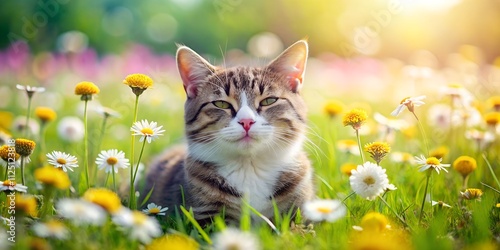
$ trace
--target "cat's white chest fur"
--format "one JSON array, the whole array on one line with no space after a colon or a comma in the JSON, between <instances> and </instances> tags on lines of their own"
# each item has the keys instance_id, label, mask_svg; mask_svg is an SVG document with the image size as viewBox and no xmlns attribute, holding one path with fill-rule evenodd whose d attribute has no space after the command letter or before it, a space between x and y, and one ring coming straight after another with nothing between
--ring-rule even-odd
<instances>
[{"instance_id":1,"label":"cat's white chest fur","mask_svg":"<svg viewBox=\"0 0 500 250\"><path fill-rule=\"evenodd\" d=\"M227 180L231 186L235 188L243 195L243 199L246 199L253 208L267 216L272 216L265 213L273 210L271 210L272 203L270 198L272 195L276 183L282 170L279 166L273 166L268 163L254 159L239 159L241 160L231 162L224 166L218 169L219 174Z\"/></svg>"}]
</instances>

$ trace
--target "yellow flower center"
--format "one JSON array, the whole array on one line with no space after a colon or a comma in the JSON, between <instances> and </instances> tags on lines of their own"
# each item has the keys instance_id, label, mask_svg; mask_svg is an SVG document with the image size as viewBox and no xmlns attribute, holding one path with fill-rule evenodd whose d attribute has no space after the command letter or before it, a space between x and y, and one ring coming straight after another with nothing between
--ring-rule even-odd
<instances>
[{"instance_id":1,"label":"yellow flower center","mask_svg":"<svg viewBox=\"0 0 500 250\"><path fill-rule=\"evenodd\" d=\"M376 181L375 180L372 176L369 176L363 180L364 183L368 185L376 184L375 183Z\"/></svg>"},{"instance_id":2,"label":"yellow flower center","mask_svg":"<svg viewBox=\"0 0 500 250\"><path fill-rule=\"evenodd\" d=\"M110 157L106 160L108 165L114 165L118 163L118 159L114 157Z\"/></svg>"},{"instance_id":3,"label":"yellow flower center","mask_svg":"<svg viewBox=\"0 0 500 250\"><path fill-rule=\"evenodd\" d=\"M66 164L67 162L65 159L59 158L57 159L57 163L58 163L62 165Z\"/></svg>"},{"instance_id":4,"label":"yellow flower center","mask_svg":"<svg viewBox=\"0 0 500 250\"><path fill-rule=\"evenodd\" d=\"M400 104L404 104L410 97L405 97L405 98L401 100Z\"/></svg>"},{"instance_id":5,"label":"yellow flower center","mask_svg":"<svg viewBox=\"0 0 500 250\"><path fill-rule=\"evenodd\" d=\"M16 184L16 182L15 181L7 180L3 182L3 186L15 186Z\"/></svg>"},{"instance_id":6,"label":"yellow flower center","mask_svg":"<svg viewBox=\"0 0 500 250\"><path fill-rule=\"evenodd\" d=\"M327 214L332 212L332 209L328 207L320 207L316 208L317 211L323 214Z\"/></svg>"},{"instance_id":7,"label":"yellow flower center","mask_svg":"<svg viewBox=\"0 0 500 250\"><path fill-rule=\"evenodd\" d=\"M427 157L426 164L433 166L436 166L440 164L440 161L435 157L429 157L428 159Z\"/></svg>"},{"instance_id":8,"label":"yellow flower center","mask_svg":"<svg viewBox=\"0 0 500 250\"><path fill-rule=\"evenodd\" d=\"M151 128L143 128L140 132L145 135L153 135L154 132L153 131Z\"/></svg>"},{"instance_id":9,"label":"yellow flower center","mask_svg":"<svg viewBox=\"0 0 500 250\"><path fill-rule=\"evenodd\" d=\"M84 82L86 81L78 83L75 87L75 94L78 95L90 95L97 94L101 91L99 89L94 83L90 82Z\"/></svg>"},{"instance_id":10,"label":"yellow flower center","mask_svg":"<svg viewBox=\"0 0 500 250\"><path fill-rule=\"evenodd\" d=\"M156 207L152 208L148 211L152 214L156 214L160 213L160 209Z\"/></svg>"}]
</instances>

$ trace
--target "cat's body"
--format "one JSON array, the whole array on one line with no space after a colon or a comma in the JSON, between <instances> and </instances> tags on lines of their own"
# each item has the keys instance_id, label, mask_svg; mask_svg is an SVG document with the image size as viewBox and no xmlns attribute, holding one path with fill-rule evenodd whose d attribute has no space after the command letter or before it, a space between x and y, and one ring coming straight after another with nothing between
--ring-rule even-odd
<instances>
[{"instance_id":1,"label":"cat's body","mask_svg":"<svg viewBox=\"0 0 500 250\"><path fill-rule=\"evenodd\" d=\"M185 124L188 147L177 147L166 151L153 165L148 174L145 193L154 186L151 202L172 208L185 202L186 207L192 208L196 219L200 221L207 221L224 210L226 220L235 222L239 219L243 199L247 200L248 204L267 217L272 218L274 214L273 199L282 213L288 213L314 197L311 165L302 148L306 127L306 108L299 94L307 56L307 43L299 40L265 68L236 67L227 69L214 67L187 47L180 47L177 54L178 66L187 95L185 107Z\"/></svg>"}]
</instances>

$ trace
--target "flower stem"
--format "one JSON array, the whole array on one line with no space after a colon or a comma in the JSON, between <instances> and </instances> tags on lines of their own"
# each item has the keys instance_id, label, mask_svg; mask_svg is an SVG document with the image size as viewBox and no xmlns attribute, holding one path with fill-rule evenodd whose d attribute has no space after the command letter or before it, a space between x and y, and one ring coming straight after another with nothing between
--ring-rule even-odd
<instances>
[{"instance_id":1,"label":"flower stem","mask_svg":"<svg viewBox=\"0 0 500 250\"><path fill-rule=\"evenodd\" d=\"M116 192L116 188L115 173L115 169L113 164L112 167L112 176L113 188L114 192Z\"/></svg>"},{"instance_id":2,"label":"flower stem","mask_svg":"<svg viewBox=\"0 0 500 250\"><path fill-rule=\"evenodd\" d=\"M430 177L432 173L433 172L428 172L431 174L428 174L426 178L426 182L425 187L424 194L421 207L419 218L419 223L420 225L421 221L423 214L425 203L427 193ZM432 170L428 170L426 171L430 171Z\"/></svg>"},{"instance_id":3,"label":"flower stem","mask_svg":"<svg viewBox=\"0 0 500 250\"><path fill-rule=\"evenodd\" d=\"M132 167L130 169L130 191L129 204L129 208L132 208L132 203L134 192L135 187L134 186L134 171L133 167L134 157L135 137L133 134L131 137L131 147L130 162L132 163ZM139 95L136 95L135 103L134 106L134 110L132 126L136 121L137 119L138 107Z\"/></svg>"},{"instance_id":4,"label":"flower stem","mask_svg":"<svg viewBox=\"0 0 500 250\"><path fill-rule=\"evenodd\" d=\"M43 205L41 209L41 216L42 218L48 215L50 215L52 207L52 201L53 187L46 186L45 185L44 190L43 201L44 199Z\"/></svg>"},{"instance_id":5,"label":"flower stem","mask_svg":"<svg viewBox=\"0 0 500 250\"><path fill-rule=\"evenodd\" d=\"M84 158L83 162L84 164L84 168L86 179L87 189L91 188L90 187L89 173L88 166L88 133L87 116L87 112L88 100L85 100L84 107Z\"/></svg>"},{"instance_id":6,"label":"flower stem","mask_svg":"<svg viewBox=\"0 0 500 250\"><path fill-rule=\"evenodd\" d=\"M498 187L500 188L500 183L498 179L495 174L494 170L493 170L491 165L487 159L485 154L483 152L482 156L485 161L486 162L489 169Z\"/></svg>"},{"instance_id":7,"label":"flower stem","mask_svg":"<svg viewBox=\"0 0 500 250\"><path fill-rule=\"evenodd\" d=\"M137 174L140 162L142 157L146 142L147 141L145 137L144 139L136 166L134 172L132 176L130 191L130 206L134 206L130 208L132 208L135 209L137 204L136 205L135 198L135 181Z\"/></svg>"},{"instance_id":8,"label":"flower stem","mask_svg":"<svg viewBox=\"0 0 500 250\"><path fill-rule=\"evenodd\" d=\"M468 175L464 177L463 180L463 184L462 188L463 190L467 189L468 182L469 176L470 175Z\"/></svg>"},{"instance_id":9,"label":"flower stem","mask_svg":"<svg viewBox=\"0 0 500 250\"><path fill-rule=\"evenodd\" d=\"M105 114L101 128L101 132L100 133L98 142L95 155L97 156L99 153L104 135L107 121L108 116L106 115ZM97 165L94 169L93 178L95 181L97 178L97 171L98 173Z\"/></svg>"},{"instance_id":10,"label":"flower stem","mask_svg":"<svg viewBox=\"0 0 500 250\"><path fill-rule=\"evenodd\" d=\"M357 139L359 149L361 158L362 160L362 164L366 163L365 162L364 156L362 148L360 139L359 130L357 129L355 129L355 131Z\"/></svg>"},{"instance_id":11,"label":"flower stem","mask_svg":"<svg viewBox=\"0 0 500 250\"><path fill-rule=\"evenodd\" d=\"M28 95L28 104L26 117L26 121L24 131L24 137L27 138L28 138L30 128L29 125L30 116L31 108L32 97Z\"/></svg>"},{"instance_id":12,"label":"flower stem","mask_svg":"<svg viewBox=\"0 0 500 250\"><path fill-rule=\"evenodd\" d=\"M39 133L40 143L40 151L39 156L37 160L39 161L39 166L41 167L43 164L45 157L44 158L45 146L45 138L46 122L42 122L41 125Z\"/></svg>"},{"instance_id":13,"label":"flower stem","mask_svg":"<svg viewBox=\"0 0 500 250\"><path fill-rule=\"evenodd\" d=\"M427 141L427 137L424 129L421 122L415 113L416 112L412 112L412 113L416 119L419 126L420 131L423 138L423 139L427 153L428 156L429 154L429 147Z\"/></svg>"},{"instance_id":14,"label":"flower stem","mask_svg":"<svg viewBox=\"0 0 500 250\"><path fill-rule=\"evenodd\" d=\"M25 185L24 169L24 158L26 157L22 156L24 157L21 157L20 167L21 171L21 181L22 185Z\"/></svg>"},{"instance_id":15,"label":"flower stem","mask_svg":"<svg viewBox=\"0 0 500 250\"><path fill-rule=\"evenodd\" d=\"M382 196L379 196L379 197L382 201L391 211L403 224L411 230L412 230L411 228L401 216L392 208Z\"/></svg>"}]
</instances>

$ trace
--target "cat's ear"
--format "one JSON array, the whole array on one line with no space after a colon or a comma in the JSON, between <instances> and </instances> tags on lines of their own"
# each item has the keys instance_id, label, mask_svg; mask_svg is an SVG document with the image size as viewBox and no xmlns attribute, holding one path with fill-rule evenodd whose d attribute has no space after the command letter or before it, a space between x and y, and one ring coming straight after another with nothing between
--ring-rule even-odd
<instances>
[{"instance_id":1,"label":"cat's ear","mask_svg":"<svg viewBox=\"0 0 500 250\"><path fill-rule=\"evenodd\" d=\"M300 40L288 48L283 52L266 67L271 70L277 73L285 76L292 91L297 93L301 88L306 66L307 59L308 55L308 45L306 40Z\"/></svg>"},{"instance_id":2,"label":"cat's ear","mask_svg":"<svg viewBox=\"0 0 500 250\"><path fill-rule=\"evenodd\" d=\"M176 55L177 64L178 70L182 79L185 90L188 98L192 98L196 97L197 93L197 87L207 76L211 74L215 71L215 67L195 52L189 48L185 46L179 46Z\"/></svg>"}]
</instances>

